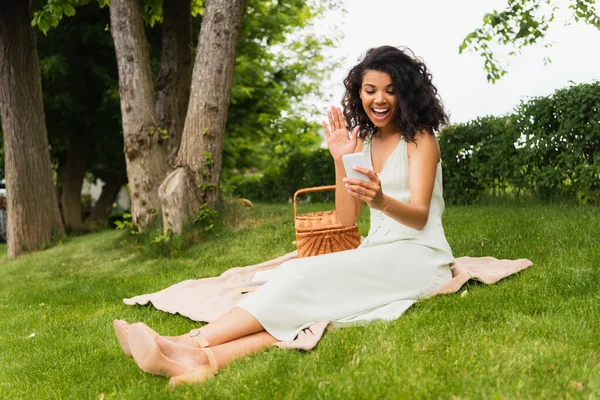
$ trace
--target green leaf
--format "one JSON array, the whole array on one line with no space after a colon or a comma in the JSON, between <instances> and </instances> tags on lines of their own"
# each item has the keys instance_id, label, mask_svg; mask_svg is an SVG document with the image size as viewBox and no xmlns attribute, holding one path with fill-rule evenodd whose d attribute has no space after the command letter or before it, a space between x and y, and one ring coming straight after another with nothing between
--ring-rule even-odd
<instances>
[{"instance_id":1,"label":"green leaf","mask_svg":"<svg viewBox=\"0 0 600 400\"><path fill-rule=\"evenodd\" d=\"M65 15L70 17L75 15L75 9L71 4L67 3L65 3L64 6L63 11Z\"/></svg>"}]
</instances>

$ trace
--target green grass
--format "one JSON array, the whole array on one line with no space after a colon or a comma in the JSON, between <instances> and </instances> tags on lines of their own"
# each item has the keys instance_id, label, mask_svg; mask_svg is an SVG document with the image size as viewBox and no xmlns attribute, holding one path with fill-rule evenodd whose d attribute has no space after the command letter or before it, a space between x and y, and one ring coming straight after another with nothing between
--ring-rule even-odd
<instances>
[{"instance_id":1,"label":"green grass","mask_svg":"<svg viewBox=\"0 0 600 400\"><path fill-rule=\"evenodd\" d=\"M503 205L448 208L445 217L446 234L456 256L492 256L500 258L530 258L535 266L491 286L469 282L466 295L451 294L421 301L396 321L328 332L313 352L284 351L274 348L228 365L215 379L199 386L182 388L172 393L165 390L167 380L140 372L133 361L123 356L113 335L111 321L116 318L145 322L161 333L175 335L197 326L194 322L147 307L122 305L121 298L158 290L181 280L214 276L231 267L257 263L293 250L291 205L259 205L247 211L242 225L217 231L206 240L180 252L176 258L152 256L149 247L126 239L124 232L108 231L71 238L52 249L11 260L6 259L6 245L0 246L0 314L3 322L0 332L0 396L7 399L61 398L96 399L102 392L104 399L251 398L275 399L286 398L462 398L576 398L595 399L600 397L600 215L599 209L555 205ZM364 219L360 226L363 234L369 229Z\"/></svg>"}]
</instances>

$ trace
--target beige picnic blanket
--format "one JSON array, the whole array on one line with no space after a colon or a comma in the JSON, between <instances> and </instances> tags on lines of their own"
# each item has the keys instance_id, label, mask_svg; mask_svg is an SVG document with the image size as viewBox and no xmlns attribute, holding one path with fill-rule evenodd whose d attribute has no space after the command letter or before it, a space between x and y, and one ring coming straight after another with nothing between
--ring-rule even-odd
<instances>
[{"instance_id":1,"label":"beige picnic blanket","mask_svg":"<svg viewBox=\"0 0 600 400\"><path fill-rule=\"evenodd\" d=\"M250 291L265 282L257 279L262 276L266 276L265 272L278 267L283 262L297 257L297 250L285 255L260 264L229 269L217 277L182 281L158 292L146 294L123 300L126 305L145 305L150 303L157 309L174 314L178 313L195 321L211 322L231 309L246 295L246 291ZM470 257L459 257L451 268L453 276L452 280L433 295L457 292L468 280L475 279L486 284L493 284L501 279L518 272L532 265L531 261L527 259L509 260L501 260L491 257L474 258ZM308 350L313 348L321 338L330 321L321 321L300 332L294 341L275 343L279 347L284 348Z\"/></svg>"}]
</instances>

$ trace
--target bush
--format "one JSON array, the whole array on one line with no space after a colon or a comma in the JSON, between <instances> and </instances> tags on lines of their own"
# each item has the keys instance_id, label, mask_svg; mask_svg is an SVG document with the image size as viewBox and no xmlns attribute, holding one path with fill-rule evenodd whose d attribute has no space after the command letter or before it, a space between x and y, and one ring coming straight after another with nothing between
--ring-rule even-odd
<instances>
[{"instance_id":1,"label":"bush","mask_svg":"<svg viewBox=\"0 0 600 400\"><path fill-rule=\"evenodd\" d=\"M444 192L445 198L452 203L469 203L475 201L479 196L487 191L492 191L505 193L510 183L518 174L515 169L517 155L515 146L516 136L510 117L483 117L465 124L457 124L444 129L439 136L439 140L442 157Z\"/></svg>"},{"instance_id":2,"label":"bush","mask_svg":"<svg viewBox=\"0 0 600 400\"><path fill-rule=\"evenodd\" d=\"M448 203L471 203L485 196L529 196L544 200L576 199L579 203L600 205L600 81L557 90L552 96L535 98L522 102L510 115L498 117L490 116L479 118L464 124L456 124L445 128L439 135L443 166L444 196ZM266 202L279 202L291 199L295 191L302 188L335 184L335 171L328 149L319 149L312 151L294 151L279 163L275 163L261 174L234 176L224 183L233 195ZM312 195L306 199L313 201L328 201L333 199L333 191L322 195Z\"/></svg>"},{"instance_id":3,"label":"bush","mask_svg":"<svg viewBox=\"0 0 600 400\"><path fill-rule=\"evenodd\" d=\"M483 195L496 195L505 194L510 190L514 195L528 194L543 200L576 199L583 204L600 204L600 82L584 84L558 90L552 96L535 98L522 102L511 115L504 117L483 117L465 124L458 124L448 127L441 132L439 137L443 160L445 198L451 203L468 203L476 200Z\"/></svg>"},{"instance_id":4,"label":"bush","mask_svg":"<svg viewBox=\"0 0 600 400\"><path fill-rule=\"evenodd\" d=\"M228 179L223 185L235 196L247 198L255 201L278 202L287 201L291 199L296 191L303 188L335 184L335 172L332 159L328 149L317 149L312 151L296 151L290 155L285 163L278 167L272 167L261 174L241 175L234 176ZM333 197L333 192L311 195L310 201L331 201Z\"/></svg>"}]
</instances>

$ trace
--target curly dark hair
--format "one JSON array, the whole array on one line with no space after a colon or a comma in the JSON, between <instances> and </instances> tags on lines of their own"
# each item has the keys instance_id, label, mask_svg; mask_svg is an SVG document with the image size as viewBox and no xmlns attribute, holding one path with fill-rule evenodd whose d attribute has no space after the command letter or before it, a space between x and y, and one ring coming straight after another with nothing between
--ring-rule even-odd
<instances>
[{"instance_id":1,"label":"curly dark hair","mask_svg":"<svg viewBox=\"0 0 600 400\"><path fill-rule=\"evenodd\" d=\"M424 130L432 134L448 123L448 117L444 110L442 102L438 95L437 89L432 82L432 77L424 63L415 56L411 49L406 48L402 50L392 46L382 46L368 50L363 59L354 67L350 71L344 82L346 93L342 102L346 124L348 127L360 126L358 136L363 139L370 139L376 132L376 127L368 117L363 107L360 95L363 77L367 70L374 70L389 74L393 84L397 107L395 122L404 139L408 142L415 142L414 138L417 132Z\"/></svg>"}]
</instances>

